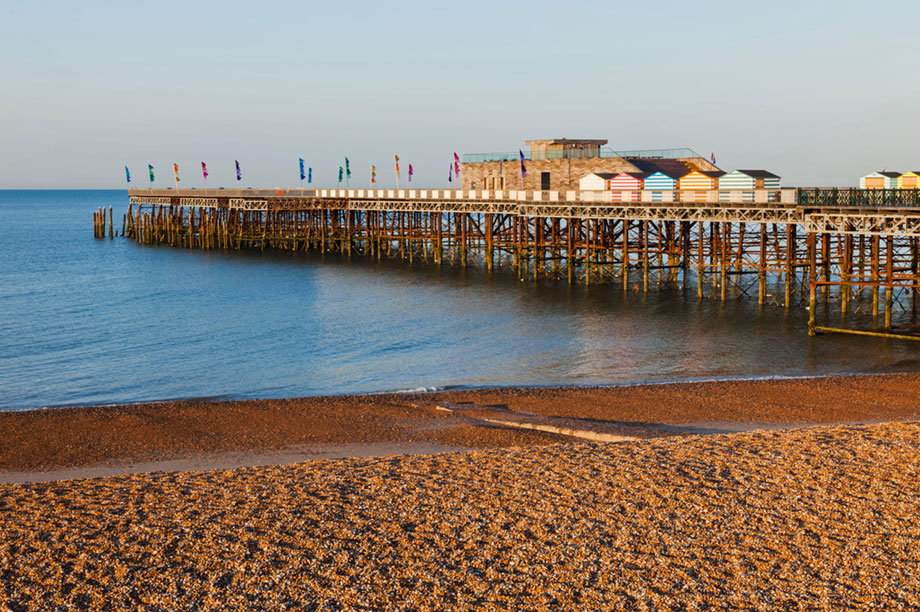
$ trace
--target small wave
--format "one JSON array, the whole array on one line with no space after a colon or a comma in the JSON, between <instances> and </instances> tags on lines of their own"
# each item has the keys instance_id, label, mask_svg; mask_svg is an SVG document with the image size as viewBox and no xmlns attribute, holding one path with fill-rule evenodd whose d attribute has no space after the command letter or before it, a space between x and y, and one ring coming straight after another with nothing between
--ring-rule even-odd
<instances>
[{"instance_id":1,"label":"small wave","mask_svg":"<svg viewBox=\"0 0 920 612\"><path fill-rule=\"evenodd\" d=\"M421 386L416 388L404 389L400 389L388 392L386 393L403 394L428 393L438 392L444 390L444 388L436 386L428 387Z\"/></svg>"}]
</instances>

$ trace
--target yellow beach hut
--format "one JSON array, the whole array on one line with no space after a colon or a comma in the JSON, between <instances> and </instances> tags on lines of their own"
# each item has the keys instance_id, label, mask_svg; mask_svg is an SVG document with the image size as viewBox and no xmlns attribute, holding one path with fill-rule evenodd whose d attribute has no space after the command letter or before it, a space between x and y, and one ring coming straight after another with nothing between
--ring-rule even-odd
<instances>
[{"instance_id":1,"label":"yellow beach hut","mask_svg":"<svg viewBox=\"0 0 920 612\"><path fill-rule=\"evenodd\" d=\"M897 185L898 189L920 189L920 171L909 171L899 175Z\"/></svg>"},{"instance_id":2,"label":"yellow beach hut","mask_svg":"<svg viewBox=\"0 0 920 612\"><path fill-rule=\"evenodd\" d=\"M719 178L726 173L722 171L702 171L696 170L678 179L678 188L681 193L681 201L706 201L708 197L708 192L719 189Z\"/></svg>"}]
</instances>

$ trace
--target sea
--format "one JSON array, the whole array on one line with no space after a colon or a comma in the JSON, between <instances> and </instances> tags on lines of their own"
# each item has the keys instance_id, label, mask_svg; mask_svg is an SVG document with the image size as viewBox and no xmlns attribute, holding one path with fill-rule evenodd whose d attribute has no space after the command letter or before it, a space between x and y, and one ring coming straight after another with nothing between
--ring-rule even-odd
<instances>
[{"instance_id":1,"label":"sea","mask_svg":"<svg viewBox=\"0 0 920 612\"><path fill-rule=\"evenodd\" d=\"M128 203L127 191L0 191L0 411L84 405L103 405L194 398L233 399L517 386L612 385L675 381L917 371L920 360L920 343L843 335L807 336L807 310L757 304L756 295L725 301L696 297L696 286L653 282L648 293L618 283L570 286L563 281L521 282L512 271L457 267L312 253L188 250L92 237L92 212L100 207L115 207L118 230ZM824 323L872 326L871 320L844 320L832 301L819 313ZM915 324L910 308L895 311L895 323Z\"/></svg>"}]
</instances>

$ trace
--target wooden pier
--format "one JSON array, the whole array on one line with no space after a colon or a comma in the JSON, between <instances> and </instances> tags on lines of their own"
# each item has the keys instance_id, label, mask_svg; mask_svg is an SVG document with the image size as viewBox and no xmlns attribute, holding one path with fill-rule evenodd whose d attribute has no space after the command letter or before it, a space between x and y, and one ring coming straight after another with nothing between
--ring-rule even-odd
<instances>
[{"instance_id":1,"label":"wooden pier","mask_svg":"<svg viewBox=\"0 0 920 612\"><path fill-rule=\"evenodd\" d=\"M916 338L890 328L895 306L916 314L920 228L920 190L812 190L796 189L707 192L702 202L699 193L665 192L578 192L415 190L129 190L129 208L123 220L122 235L139 243L203 249L278 249L338 253L351 257L398 258L459 266L510 269L523 280L555 279L570 283L620 283L624 289L648 291L651 283L680 283L701 298L724 300L747 296L762 304L810 308L809 333L844 332ZM817 301L834 299L842 313L859 312L883 319L872 329L854 330L818 324ZM94 214L95 236L106 237L105 209ZM111 208L107 232L113 237Z\"/></svg>"}]
</instances>

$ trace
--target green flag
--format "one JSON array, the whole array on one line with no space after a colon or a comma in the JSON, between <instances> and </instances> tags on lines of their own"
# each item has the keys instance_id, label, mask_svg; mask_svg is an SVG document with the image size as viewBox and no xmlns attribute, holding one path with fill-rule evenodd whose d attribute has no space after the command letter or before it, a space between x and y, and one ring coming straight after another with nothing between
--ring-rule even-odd
<instances>
[{"instance_id":1,"label":"green flag","mask_svg":"<svg viewBox=\"0 0 920 612\"><path fill-rule=\"evenodd\" d=\"M345 171L347 178L351 178L350 162L346 156L345 161Z\"/></svg>"},{"instance_id":2,"label":"green flag","mask_svg":"<svg viewBox=\"0 0 920 612\"><path fill-rule=\"evenodd\" d=\"M341 167L339 167L338 178L338 182L341 183L343 179L343 168Z\"/></svg>"}]
</instances>

